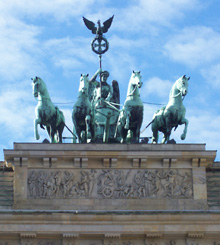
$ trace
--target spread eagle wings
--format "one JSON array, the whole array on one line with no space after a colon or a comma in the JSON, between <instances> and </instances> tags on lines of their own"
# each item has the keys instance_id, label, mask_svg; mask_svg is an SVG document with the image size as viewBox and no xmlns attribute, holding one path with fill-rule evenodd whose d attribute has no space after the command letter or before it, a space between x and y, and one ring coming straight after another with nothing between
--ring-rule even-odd
<instances>
[{"instance_id":1,"label":"spread eagle wings","mask_svg":"<svg viewBox=\"0 0 220 245\"><path fill-rule=\"evenodd\" d=\"M83 20L87 28L92 31L93 35L94 34L106 33L110 27L114 17L114 14L113 16L109 18L109 19L104 22L103 23L103 27L102 25L101 30L97 30L99 29L95 26L95 23L89 20L84 17L83 16Z\"/></svg>"}]
</instances>

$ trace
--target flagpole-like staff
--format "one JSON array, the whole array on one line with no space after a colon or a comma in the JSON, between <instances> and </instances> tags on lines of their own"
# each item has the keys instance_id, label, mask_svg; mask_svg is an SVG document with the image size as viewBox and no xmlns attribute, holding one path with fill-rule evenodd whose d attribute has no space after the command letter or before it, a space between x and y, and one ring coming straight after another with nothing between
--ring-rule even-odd
<instances>
[{"instance_id":1,"label":"flagpole-like staff","mask_svg":"<svg viewBox=\"0 0 220 245\"><path fill-rule=\"evenodd\" d=\"M83 17L83 20L87 28L92 31L93 34L96 34L96 37L92 40L91 45L92 51L99 55L99 68L102 69L102 54L104 54L109 48L109 44L107 40L103 35L103 33L106 33L110 27L112 23L114 16L114 14L112 17L107 20L103 23L103 25L102 27L99 19L97 23L98 25L96 28L95 23ZM102 92L101 76L100 74L100 89Z\"/></svg>"}]
</instances>

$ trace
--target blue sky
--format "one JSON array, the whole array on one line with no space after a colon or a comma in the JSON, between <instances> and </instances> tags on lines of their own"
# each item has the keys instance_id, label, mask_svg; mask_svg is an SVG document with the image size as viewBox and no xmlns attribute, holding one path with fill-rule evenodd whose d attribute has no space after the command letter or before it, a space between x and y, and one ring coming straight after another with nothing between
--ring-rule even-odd
<instances>
[{"instance_id":1,"label":"blue sky","mask_svg":"<svg viewBox=\"0 0 220 245\"><path fill-rule=\"evenodd\" d=\"M80 75L82 73L89 73L91 78L99 67L99 61L97 55L90 48L91 41L94 37L90 31L85 27L82 19L82 15L96 23L99 18L103 22L114 14L114 20L106 36L110 44L109 51L103 55L103 69L110 71L109 84L114 79L119 82L122 104L124 103L129 79L133 70L141 70L143 85L141 92L141 97L144 102L163 104L168 102L169 92L174 82L181 76L185 74L191 77L189 84L189 92L184 101L186 109L186 117L189 121L188 133L184 142L179 139L184 126L179 126L177 130L170 135L179 143L206 143L206 150L220 150L220 77L220 20L219 16L220 2L216 0L128 0L52 0L8 0L0 2L0 126L0 160L3 160L3 149L12 149L13 142L39 142L48 137L43 130L39 129L41 137L39 141L34 140L34 122L35 114L34 109L37 103L32 94L31 77L40 76L46 83L52 99L64 113L67 125L72 128L72 121L71 116L73 103L77 98ZM150 122L155 111L161 107L160 105L145 104L142 129ZM151 136L150 126L141 136ZM71 136L68 131L64 131L64 136ZM219 152L216 160L220 160Z\"/></svg>"}]
</instances>

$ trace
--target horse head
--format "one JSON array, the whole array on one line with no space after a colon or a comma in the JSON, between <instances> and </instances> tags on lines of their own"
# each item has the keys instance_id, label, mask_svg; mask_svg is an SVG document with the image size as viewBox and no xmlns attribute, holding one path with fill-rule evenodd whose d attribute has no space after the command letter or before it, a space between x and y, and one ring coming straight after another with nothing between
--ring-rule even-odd
<instances>
[{"instance_id":1,"label":"horse head","mask_svg":"<svg viewBox=\"0 0 220 245\"><path fill-rule=\"evenodd\" d=\"M79 92L83 93L81 94L86 94L86 95L88 94L89 80L89 74L81 74L80 81Z\"/></svg>"},{"instance_id":2,"label":"horse head","mask_svg":"<svg viewBox=\"0 0 220 245\"><path fill-rule=\"evenodd\" d=\"M136 94L136 95L139 94L138 89L136 88L141 88L142 84L141 78L142 78L140 74L140 71L133 71L130 79L127 93L127 96L132 96Z\"/></svg>"},{"instance_id":3,"label":"horse head","mask_svg":"<svg viewBox=\"0 0 220 245\"><path fill-rule=\"evenodd\" d=\"M133 86L138 86L136 87L141 88L142 84L143 84L141 80L142 76L141 78L140 71L133 71L132 74L131 78L131 82Z\"/></svg>"},{"instance_id":4,"label":"horse head","mask_svg":"<svg viewBox=\"0 0 220 245\"><path fill-rule=\"evenodd\" d=\"M33 85L33 94L35 98L37 98L40 92L41 94L44 89L45 84L44 84L43 80L39 77L36 76L36 77L30 79L33 80L32 87Z\"/></svg>"},{"instance_id":5,"label":"horse head","mask_svg":"<svg viewBox=\"0 0 220 245\"><path fill-rule=\"evenodd\" d=\"M176 82L176 87L179 91L182 96L185 96L188 92L188 82L190 78L189 76L187 79L186 75L183 75L183 76L179 78Z\"/></svg>"}]
</instances>

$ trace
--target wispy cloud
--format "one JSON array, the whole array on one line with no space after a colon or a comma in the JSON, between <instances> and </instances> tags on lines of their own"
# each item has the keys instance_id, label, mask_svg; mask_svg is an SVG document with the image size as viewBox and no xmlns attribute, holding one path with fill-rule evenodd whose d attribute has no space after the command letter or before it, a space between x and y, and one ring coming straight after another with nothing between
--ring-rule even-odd
<instances>
[{"instance_id":1,"label":"wispy cloud","mask_svg":"<svg viewBox=\"0 0 220 245\"><path fill-rule=\"evenodd\" d=\"M176 21L182 19L185 15L187 11L194 10L199 7L199 0L180 0L182 1L169 0L165 1L161 0L140 0L138 1L134 1L128 7L123 9L124 10L119 10L121 15L118 15L119 21L119 25L116 27L122 30L139 32L144 30L144 32L151 30L155 30L155 25L162 26L171 26L174 19Z\"/></svg>"},{"instance_id":2,"label":"wispy cloud","mask_svg":"<svg viewBox=\"0 0 220 245\"><path fill-rule=\"evenodd\" d=\"M38 67L38 68L42 66L42 63L38 60L39 54L40 56L39 41L37 40L37 36L40 32L40 28L26 24L20 21L9 16L7 20L0 16L0 33L1 31L0 40L0 56L5 58L0 60L0 76L5 79L13 81L13 80L17 80L22 77L24 73L28 73L32 71Z\"/></svg>"},{"instance_id":3,"label":"wispy cloud","mask_svg":"<svg viewBox=\"0 0 220 245\"><path fill-rule=\"evenodd\" d=\"M170 36L170 40L165 44L164 49L164 54L174 61L181 63L192 68L200 68L206 65L210 65L210 63L216 61L220 59L220 46L217 44L220 43L220 34L211 28L203 26L195 26L191 27L187 27L182 30L178 34Z\"/></svg>"},{"instance_id":4,"label":"wispy cloud","mask_svg":"<svg viewBox=\"0 0 220 245\"><path fill-rule=\"evenodd\" d=\"M0 96L0 116L1 114L0 120L1 130L2 132L2 128L7 128L7 137L15 140L21 137L27 136L30 132L31 128L33 128L34 110L34 105L31 100L32 97L27 89L25 92L19 85L15 89L12 87L6 91L1 91Z\"/></svg>"},{"instance_id":5,"label":"wispy cloud","mask_svg":"<svg viewBox=\"0 0 220 245\"><path fill-rule=\"evenodd\" d=\"M48 1L40 0L36 1L30 0L9 0L1 3L0 8L3 13L9 12L15 16L20 17L27 17L33 19L39 17L51 16L58 21L66 21L75 16L80 16L84 13L88 11L94 4L99 4L99 0L83 0L85 1L77 0L46 0Z\"/></svg>"},{"instance_id":6,"label":"wispy cloud","mask_svg":"<svg viewBox=\"0 0 220 245\"><path fill-rule=\"evenodd\" d=\"M215 88L219 89L220 87L220 63L216 63L218 64L210 65L210 67L206 67L201 70L201 72L203 76L209 84Z\"/></svg>"},{"instance_id":7,"label":"wispy cloud","mask_svg":"<svg viewBox=\"0 0 220 245\"><path fill-rule=\"evenodd\" d=\"M163 80L157 77L153 77L151 78L145 82L144 83L143 91L142 93L144 98L146 99L149 95L153 95L157 98L159 98L162 100L166 99L167 101L168 99L170 89L171 91L172 86L173 82L172 84L169 80Z\"/></svg>"}]
</instances>

